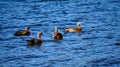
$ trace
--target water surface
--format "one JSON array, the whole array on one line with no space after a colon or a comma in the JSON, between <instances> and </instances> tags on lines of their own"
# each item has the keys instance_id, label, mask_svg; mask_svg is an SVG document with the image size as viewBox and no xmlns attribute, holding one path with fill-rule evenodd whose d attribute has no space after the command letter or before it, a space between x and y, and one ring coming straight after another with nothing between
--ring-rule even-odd
<instances>
[{"instance_id":1,"label":"water surface","mask_svg":"<svg viewBox=\"0 0 120 67\"><path fill-rule=\"evenodd\" d=\"M0 0L0 53L0 67L23 67L21 66L28 67L81 67L85 66L92 67L99 67L103 66L108 67L119 67L120 65L120 22L120 1L118 0L93 0L95 1L89 0L73 0L75 1L69 0L60 1L54 0L55 1L41 0L12 0L6 1L8 0ZM43 42L41 46L36 46L28 47L27 44L26 40L33 38L36 38L38 32L42 32L43 33L42 38ZM68 33L64 31L64 28L69 27L76 27L76 23L80 21L81 22L82 22L81 26L83 29L81 33ZM13 35L14 32L20 29L24 29L25 26L31 26L30 30L31 34L30 36L24 36L18 37ZM59 30L63 35L63 40L53 40L51 37L54 30L54 26L58 26Z\"/></svg>"}]
</instances>

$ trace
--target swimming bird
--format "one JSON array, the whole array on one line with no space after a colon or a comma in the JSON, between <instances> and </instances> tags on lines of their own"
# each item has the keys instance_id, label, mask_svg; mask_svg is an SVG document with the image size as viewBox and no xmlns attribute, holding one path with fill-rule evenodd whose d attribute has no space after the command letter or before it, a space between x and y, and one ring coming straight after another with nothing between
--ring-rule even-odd
<instances>
[{"instance_id":1,"label":"swimming bird","mask_svg":"<svg viewBox=\"0 0 120 67\"><path fill-rule=\"evenodd\" d=\"M82 31L82 30L81 26L80 28L81 22L78 22L77 24L77 28L65 28L65 31L70 32L78 32Z\"/></svg>"},{"instance_id":2,"label":"swimming bird","mask_svg":"<svg viewBox=\"0 0 120 67\"><path fill-rule=\"evenodd\" d=\"M58 32L58 28L59 27L55 26L55 30L53 34L52 35L53 39L57 40L61 40L63 38L61 33Z\"/></svg>"},{"instance_id":3,"label":"swimming bird","mask_svg":"<svg viewBox=\"0 0 120 67\"><path fill-rule=\"evenodd\" d=\"M40 32L38 32L37 37L37 39L33 39L27 40L27 45L29 46L40 45L42 42L41 37L42 33Z\"/></svg>"},{"instance_id":4,"label":"swimming bird","mask_svg":"<svg viewBox=\"0 0 120 67\"><path fill-rule=\"evenodd\" d=\"M31 27L28 26L24 28L26 29L24 30L19 30L14 33L15 36L25 36L30 35L29 28Z\"/></svg>"}]
</instances>

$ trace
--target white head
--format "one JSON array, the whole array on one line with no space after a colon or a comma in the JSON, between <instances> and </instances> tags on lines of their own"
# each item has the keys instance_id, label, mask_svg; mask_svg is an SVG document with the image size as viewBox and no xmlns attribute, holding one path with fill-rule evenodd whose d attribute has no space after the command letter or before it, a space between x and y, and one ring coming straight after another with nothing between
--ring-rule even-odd
<instances>
[{"instance_id":1,"label":"white head","mask_svg":"<svg viewBox=\"0 0 120 67\"><path fill-rule=\"evenodd\" d=\"M38 39L42 39L41 38L42 33L40 32L38 32L37 37Z\"/></svg>"},{"instance_id":2,"label":"white head","mask_svg":"<svg viewBox=\"0 0 120 67\"><path fill-rule=\"evenodd\" d=\"M78 22L77 25L79 28L82 22Z\"/></svg>"},{"instance_id":3,"label":"white head","mask_svg":"<svg viewBox=\"0 0 120 67\"><path fill-rule=\"evenodd\" d=\"M24 28L26 29L24 30L29 31L29 28L31 27L28 26Z\"/></svg>"},{"instance_id":4,"label":"white head","mask_svg":"<svg viewBox=\"0 0 120 67\"><path fill-rule=\"evenodd\" d=\"M55 26L55 32L58 32L58 28L59 27Z\"/></svg>"}]
</instances>

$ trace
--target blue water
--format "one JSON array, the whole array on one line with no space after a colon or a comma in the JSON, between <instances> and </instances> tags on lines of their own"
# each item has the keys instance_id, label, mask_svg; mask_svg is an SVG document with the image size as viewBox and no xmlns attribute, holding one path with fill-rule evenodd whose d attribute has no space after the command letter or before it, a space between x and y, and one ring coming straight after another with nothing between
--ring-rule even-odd
<instances>
[{"instance_id":1,"label":"blue water","mask_svg":"<svg viewBox=\"0 0 120 67\"><path fill-rule=\"evenodd\" d=\"M92 67L120 67L120 0L73 0L59 0L61 1L55 0L0 0L0 67L85 67L83 66ZM43 43L39 46L34 46L28 47L27 44L26 40L33 38L36 38L38 32L42 32L43 33L42 38ZM81 22L82 22L81 26L83 29L81 33L69 33L65 32L63 28L70 27L76 27L76 23L80 21ZM13 35L13 33L20 29L24 29L25 26L31 26L30 30L31 34L30 36L22 36L18 37ZM63 39L61 40L53 40L51 37L54 30L54 26L58 26L59 30L63 35Z\"/></svg>"}]
</instances>

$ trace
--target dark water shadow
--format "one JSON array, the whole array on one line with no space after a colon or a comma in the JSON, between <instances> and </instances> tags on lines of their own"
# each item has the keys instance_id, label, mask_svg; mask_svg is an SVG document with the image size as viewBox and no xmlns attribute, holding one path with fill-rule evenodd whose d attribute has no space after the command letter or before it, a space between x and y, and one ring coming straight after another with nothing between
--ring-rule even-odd
<instances>
[{"instance_id":1,"label":"dark water shadow","mask_svg":"<svg viewBox=\"0 0 120 67\"><path fill-rule=\"evenodd\" d=\"M120 46L120 41L118 41L114 43L116 46Z\"/></svg>"},{"instance_id":2,"label":"dark water shadow","mask_svg":"<svg viewBox=\"0 0 120 67\"><path fill-rule=\"evenodd\" d=\"M27 45L28 48L32 47L36 47L40 48L42 46L42 42L41 44L39 44Z\"/></svg>"}]
</instances>

